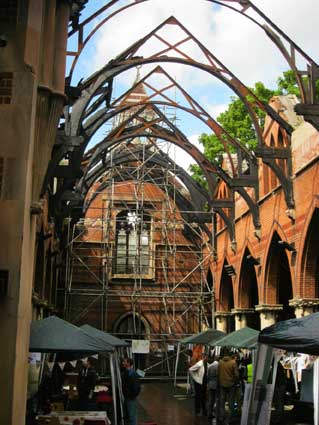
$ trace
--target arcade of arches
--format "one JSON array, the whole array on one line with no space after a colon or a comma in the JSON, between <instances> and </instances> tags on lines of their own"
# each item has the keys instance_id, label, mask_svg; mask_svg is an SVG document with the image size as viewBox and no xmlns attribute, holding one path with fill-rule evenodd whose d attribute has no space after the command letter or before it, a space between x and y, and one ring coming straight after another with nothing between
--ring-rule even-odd
<instances>
[{"instance_id":1,"label":"arcade of arches","mask_svg":"<svg viewBox=\"0 0 319 425\"><path fill-rule=\"evenodd\" d=\"M255 24L283 55L299 83L300 96L276 96L266 105L249 92L249 88L210 51L203 40L197 40L184 25L172 16L103 67L78 83L72 80L80 56L95 33L110 20L148 0L128 0L125 9L120 0L106 0L89 16L85 15L86 0L17 0L1 2L0 10L0 237L0 339L6 343L0 357L2 361L0 417L6 425L23 425L26 403L30 321L56 314L78 325L87 323L129 339L149 339L155 354L163 353L163 346L175 343L179 338L212 326L227 332L246 326L261 329L279 320L311 314L319 306L319 101L314 90L319 80L319 66L249 0L201 0L224 7ZM258 145L252 153L223 128L164 68L167 62L193 67L225 85L242 101L252 121ZM223 161L208 160L183 134L183 122L178 126L165 111L176 108L207 126L207 133L215 133L224 147ZM209 189L202 188L175 162L163 146L177 146L187 152L202 169ZM113 93L113 81L131 68L138 68L136 80L123 94ZM145 57L138 51L153 37L165 46ZM164 29L172 26L181 37L180 41L170 41ZM296 54L304 63L309 78L303 80L295 58ZM191 55L184 45L186 41L194 44L202 59ZM151 85L149 78L160 73L164 86ZM178 103L168 94L167 87L180 94ZM145 64L155 68L148 74L142 70ZM256 107L265 115L265 120L258 120ZM260 17L255 20L248 16L250 9ZM72 38L72 52L68 52L68 40Z\"/></svg>"}]
</instances>

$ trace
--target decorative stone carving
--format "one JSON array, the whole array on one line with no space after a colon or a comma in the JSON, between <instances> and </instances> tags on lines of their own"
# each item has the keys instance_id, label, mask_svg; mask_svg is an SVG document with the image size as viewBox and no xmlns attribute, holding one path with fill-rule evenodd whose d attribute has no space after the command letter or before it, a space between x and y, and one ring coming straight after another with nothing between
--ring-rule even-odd
<instances>
[{"instance_id":1,"label":"decorative stone carving","mask_svg":"<svg viewBox=\"0 0 319 425\"><path fill-rule=\"evenodd\" d=\"M281 304L260 304L256 306L256 310L260 315L261 329L273 325L276 321L276 315L278 312L283 310L283 305Z\"/></svg>"},{"instance_id":2,"label":"decorative stone carving","mask_svg":"<svg viewBox=\"0 0 319 425\"><path fill-rule=\"evenodd\" d=\"M319 298L295 298L291 300L290 299L289 304L290 306L294 307L295 311L296 318L300 318L309 315L313 313L318 309L319 303Z\"/></svg>"}]
</instances>

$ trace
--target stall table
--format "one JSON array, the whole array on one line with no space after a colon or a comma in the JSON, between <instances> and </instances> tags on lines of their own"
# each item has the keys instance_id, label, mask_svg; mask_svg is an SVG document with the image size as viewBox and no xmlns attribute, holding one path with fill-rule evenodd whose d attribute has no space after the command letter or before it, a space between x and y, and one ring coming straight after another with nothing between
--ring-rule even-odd
<instances>
[{"instance_id":1,"label":"stall table","mask_svg":"<svg viewBox=\"0 0 319 425\"><path fill-rule=\"evenodd\" d=\"M84 425L85 421L98 421L106 425L112 424L107 416L106 412L84 411L63 411L61 412L55 412L48 415L40 415L38 419L40 424L48 422L49 425L52 418L56 417L59 421L60 425Z\"/></svg>"}]
</instances>

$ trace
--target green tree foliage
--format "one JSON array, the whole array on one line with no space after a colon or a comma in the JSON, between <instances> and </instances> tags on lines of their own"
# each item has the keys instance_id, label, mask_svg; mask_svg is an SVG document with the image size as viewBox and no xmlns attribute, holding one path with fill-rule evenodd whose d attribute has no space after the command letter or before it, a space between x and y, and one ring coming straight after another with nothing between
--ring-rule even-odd
<instances>
[{"instance_id":1,"label":"green tree foliage","mask_svg":"<svg viewBox=\"0 0 319 425\"><path fill-rule=\"evenodd\" d=\"M278 88L278 94L285 95L289 94L293 94L300 98L300 90L297 84L296 78L292 70L287 70L289 71L283 72L283 76L278 78L277 82ZM307 77L304 77L305 81L307 80Z\"/></svg>"},{"instance_id":2,"label":"green tree foliage","mask_svg":"<svg viewBox=\"0 0 319 425\"><path fill-rule=\"evenodd\" d=\"M251 118L242 100L237 97L233 96L227 110L218 116L217 120L221 125L231 136L251 150L255 148L257 144L255 132ZM262 82L257 82L254 87L250 89L258 98L266 103L268 103L272 96L277 95L295 94L298 98L300 94L294 73L290 70L283 73L283 76L278 78L277 83L277 90L268 89ZM210 160L216 162L220 165L222 160L222 156L224 152L224 147L215 134L202 134L199 139L204 148L204 155ZM190 171L194 179L203 186L207 187L205 179L199 166L195 164L190 166ZM265 113L256 106L255 111L260 122L262 123L265 117ZM253 101L252 96L248 94L247 99Z\"/></svg>"}]
</instances>

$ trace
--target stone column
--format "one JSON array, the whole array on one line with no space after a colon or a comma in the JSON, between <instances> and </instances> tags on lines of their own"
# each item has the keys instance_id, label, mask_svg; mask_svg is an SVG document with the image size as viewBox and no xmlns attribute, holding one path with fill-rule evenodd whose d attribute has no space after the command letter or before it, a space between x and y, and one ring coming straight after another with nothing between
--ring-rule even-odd
<instances>
[{"instance_id":1,"label":"stone column","mask_svg":"<svg viewBox=\"0 0 319 425\"><path fill-rule=\"evenodd\" d=\"M232 314L229 312L223 312L217 311L215 315L216 323L216 329L227 333L228 317Z\"/></svg>"},{"instance_id":2,"label":"stone column","mask_svg":"<svg viewBox=\"0 0 319 425\"><path fill-rule=\"evenodd\" d=\"M53 63L54 59L55 41L56 12L56 2L54 1L47 2L45 13L45 24L43 33L42 46L42 58L40 80L41 84L47 87L52 87L53 79L53 70L54 66Z\"/></svg>"},{"instance_id":3,"label":"stone column","mask_svg":"<svg viewBox=\"0 0 319 425\"><path fill-rule=\"evenodd\" d=\"M232 310L232 314L236 315L235 316L235 329L238 330L242 328L247 327L247 315L250 314L254 314L256 310L252 309L248 309L238 308Z\"/></svg>"},{"instance_id":4,"label":"stone column","mask_svg":"<svg viewBox=\"0 0 319 425\"><path fill-rule=\"evenodd\" d=\"M314 313L319 305L319 299L317 298L296 298L289 301L289 305L295 308L295 314L296 318L300 318Z\"/></svg>"},{"instance_id":5,"label":"stone column","mask_svg":"<svg viewBox=\"0 0 319 425\"><path fill-rule=\"evenodd\" d=\"M272 325L276 322L277 318L277 313L283 309L283 306L280 304L262 304L257 306L256 307L256 311L260 313L261 330L267 327Z\"/></svg>"},{"instance_id":6,"label":"stone column","mask_svg":"<svg viewBox=\"0 0 319 425\"><path fill-rule=\"evenodd\" d=\"M65 80L66 58L66 49L68 37L68 24L70 12L70 5L68 1L60 1L57 3L56 18L55 55L54 62L53 85L54 89L60 93L64 93Z\"/></svg>"},{"instance_id":7,"label":"stone column","mask_svg":"<svg viewBox=\"0 0 319 425\"><path fill-rule=\"evenodd\" d=\"M26 404L28 369L29 336L32 317L32 288L37 226L37 219L32 207L34 201L39 201L32 196L34 168L34 152L37 139L43 144L47 143L46 130L54 126L52 132L56 133L56 125L51 124L52 112L49 116L41 107L37 109L39 98L38 94L44 7L52 1L29 0L21 11L13 7L8 13L17 14L11 18L4 14L4 10L0 9L1 29L10 42L0 52L0 78L6 80L6 97L0 105L0 158L5 164L4 184L1 188L0 213L0 269L7 282L7 289L1 297L0 318L0 339L4 345L1 356L0 391L0 423L4 425L24 425ZM40 137L36 123L37 119L42 122L45 137ZM45 172L47 162L42 156L37 163ZM64 69L60 78L60 85L64 90ZM65 30L67 33L67 22L64 18ZM56 123L61 113L58 109Z\"/></svg>"}]
</instances>

